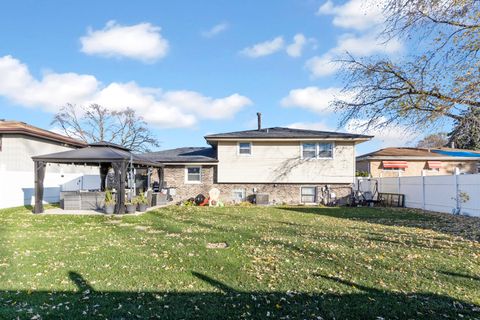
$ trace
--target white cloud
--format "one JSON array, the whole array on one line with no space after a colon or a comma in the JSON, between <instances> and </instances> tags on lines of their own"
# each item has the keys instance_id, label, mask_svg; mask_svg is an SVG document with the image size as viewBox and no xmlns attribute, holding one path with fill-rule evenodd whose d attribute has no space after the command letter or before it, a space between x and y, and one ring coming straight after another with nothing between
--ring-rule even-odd
<instances>
[{"instance_id":1,"label":"white cloud","mask_svg":"<svg viewBox=\"0 0 480 320\"><path fill-rule=\"evenodd\" d=\"M340 69L341 65L338 61L344 54L348 53L353 55L362 57L377 54L381 54L392 55L403 50L403 45L401 41L397 39L391 39L388 43L384 43L383 40L378 38L376 32L370 32L359 36L347 33L340 36L335 47L331 49L321 56L315 56L308 60L305 65L306 67L311 73L313 77L319 77L331 75L335 73Z\"/></svg>"},{"instance_id":2,"label":"white cloud","mask_svg":"<svg viewBox=\"0 0 480 320\"><path fill-rule=\"evenodd\" d=\"M300 57L304 48L307 43L307 39L306 38L303 34L300 33L295 35L293 39L293 43L287 46L286 51L289 56L294 57Z\"/></svg>"},{"instance_id":3,"label":"white cloud","mask_svg":"<svg viewBox=\"0 0 480 320\"><path fill-rule=\"evenodd\" d=\"M361 56L367 56L373 54L394 54L402 50L403 47L401 41L397 39L393 39L387 43L383 43L385 41L377 36L379 35L374 32L371 32L358 36L351 34L344 34L339 38L335 52L339 53L343 53L348 52L354 55Z\"/></svg>"},{"instance_id":4,"label":"white cloud","mask_svg":"<svg viewBox=\"0 0 480 320\"><path fill-rule=\"evenodd\" d=\"M360 30L364 30L372 28L372 26L380 24L384 21L383 8L383 1L373 0L351 0L341 5L336 5L330 0L329 0L321 6L317 12L318 15L333 15L333 24L339 27Z\"/></svg>"},{"instance_id":5,"label":"white cloud","mask_svg":"<svg viewBox=\"0 0 480 320\"><path fill-rule=\"evenodd\" d=\"M317 15L333 15L333 25L343 28L354 30L356 33L345 33L338 37L336 46L332 48L322 55L313 57L306 62L305 66L311 73L313 77L320 77L334 74L340 69L341 65L336 61L340 59L347 53L360 57L378 54L383 55L393 55L403 50L403 43L397 38L390 39L388 42L380 36L380 31L385 20L383 12L384 0L350 0L341 5L335 5L331 0L327 0L319 9Z\"/></svg>"},{"instance_id":6,"label":"white cloud","mask_svg":"<svg viewBox=\"0 0 480 320\"><path fill-rule=\"evenodd\" d=\"M56 112L59 108L67 103L83 105L91 103L97 103L111 109L120 110L130 106L140 115L144 117L146 121L159 127L191 127L201 119L208 119L219 120L233 117L239 111L252 103L250 99L237 93L221 98L213 98L194 91L183 90L163 91L158 88L149 88L140 86L134 82L121 83L113 82L105 86L93 76L73 73L48 73L38 80L33 77L25 64L10 56L0 57L0 96L3 96L19 105L30 107L40 107L49 112Z\"/></svg>"},{"instance_id":7,"label":"white cloud","mask_svg":"<svg viewBox=\"0 0 480 320\"><path fill-rule=\"evenodd\" d=\"M313 86L291 90L288 95L281 100L281 105L285 107L298 107L310 110L311 111L319 113L329 113L334 111L329 104L336 99L347 99L352 95L343 91L339 88L332 87L323 89Z\"/></svg>"},{"instance_id":8,"label":"white cloud","mask_svg":"<svg viewBox=\"0 0 480 320\"><path fill-rule=\"evenodd\" d=\"M270 55L283 49L284 47L284 41L283 37L279 36L271 40L256 44L250 47L244 48L240 53L251 58L256 58L264 56Z\"/></svg>"},{"instance_id":9,"label":"white cloud","mask_svg":"<svg viewBox=\"0 0 480 320\"><path fill-rule=\"evenodd\" d=\"M319 77L331 75L336 73L340 68L341 64L335 60L339 58L336 57L329 52L325 54L320 56L315 56L306 61L305 66L310 72L313 77Z\"/></svg>"},{"instance_id":10,"label":"white cloud","mask_svg":"<svg viewBox=\"0 0 480 320\"><path fill-rule=\"evenodd\" d=\"M384 127L379 126L374 123L370 128L365 128L369 120L363 119L350 119L345 126L345 130L350 133L372 135L376 136L373 140L381 143L382 147L394 147L405 146L417 138L417 134L413 132L406 127L401 125L387 125ZM381 117L376 123L379 124L386 121L386 118Z\"/></svg>"},{"instance_id":11,"label":"white cloud","mask_svg":"<svg viewBox=\"0 0 480 320\"><path fill-rule=\"evenodd\" d=\"M214 26L208 30L201 32L201 35L206 38L211 38L227 30L228 26L229 25L225 22L221 23L220 23Z\"/></svg>"},{"instance_id":12,"label":"white cloud","mask_svg":"<svg viewBox=\"0 0 480 320\"><path fill-rule=\"evenodd\" d=\"M148 23L144 23L128 26L123 26L112 20L108 22L104 28L100 30L95 30L89 29L86 36L80 38L82 46L81 51L90 55L98 55L108 57L124 57L132 59L140 60L144 62L153 62L163 57L167 54L169 47L168 41L160 34L161 28Z\"/></svg>"}]
</instances>

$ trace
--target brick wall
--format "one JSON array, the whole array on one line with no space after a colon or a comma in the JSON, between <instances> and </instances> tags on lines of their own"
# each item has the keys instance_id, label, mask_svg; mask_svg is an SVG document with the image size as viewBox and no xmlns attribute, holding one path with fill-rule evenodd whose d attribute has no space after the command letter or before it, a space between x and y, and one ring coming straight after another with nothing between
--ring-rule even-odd
<instances>
[{"instance_id":1,"label":"brick wall","mask_svg":"<svg viewBox=\"0 0 480 320\"><path fill-rule=\"evenodd\" d=\"M172 197L174 202L182 201L200 194L207 196L210 189L214 187L221 191L220 197L223 202L230 203L233 201L233 190L245 190L246 197L255 193L264 193L269 194L269 202L275 204L297 204L301 203L301 186L312 186L317 187L317 200L321 201L321 189L326 184L277 184L271 183L267 184L263 183L258 184L252 183L230 184L220 183L216 183L216 170L215 166L202 166L201 175L202 173L202 180L200 184L185 183L185 166L181 166L166 166L164 169L164 180L167 186L176 189L176 195ZM331 191L335 193L338 201L341 203L345 203L349 197L351 192L351 184L329 184Z\"/></svg>"}]
</instances>

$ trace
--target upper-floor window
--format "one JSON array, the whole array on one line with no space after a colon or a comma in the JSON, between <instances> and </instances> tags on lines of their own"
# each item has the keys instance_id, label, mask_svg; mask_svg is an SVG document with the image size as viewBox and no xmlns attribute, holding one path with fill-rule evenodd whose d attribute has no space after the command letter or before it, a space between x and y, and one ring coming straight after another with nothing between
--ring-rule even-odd
<instances>
[{"instance_id":1,"label":"upper-floor window","mask_svg":"<svg viewBox=\"0 0 480 320\"><path fill-rule=\"evenodd\" d=\"M251 155L251 143L249 142L240 142L238 146L238 151L240 155Z\"/></svg>"},{"instance_id":2,"label":"upper-floor window","mask_svg":"<svg viewBox=\"0 0 480 320\"><path fill-rule=\"evenodd\" d=\"M316 144L314 143L304 143L302 146L302 155L304 159L316 158L317 157Z\"/></svg>"},{"instance_id":3,"label":"upper-floor window","mask_svg":"<svg viewBox=\"0 0 480 320\"><path fill-rule=\"evenodd\" d=\"M331 143L319 143L318 146L319 150L318 153L318 157L321 158L332 158L333 156L333 144Z\"/></svg>"},{"instance_id":4,"label":"upper-floor window","mask_svg":"<svg viewBox=\"0 0 480 320\"><path fill-rule=\"evenodd\" d=\"M302 146L302 158L304 159L321 158L333 158L333 143L326 143L320 142L318 143L303 143Z\"/></svg>"},{"instance_id":5,"label":"upper-floor window","mask_svg":"<svg viewBox=\"0 0 480 320\"><path fill-rule=\"evenodd\" d=\"M201 183L201 167L199 166L193 166L191 167L187 167L186 170L186 179L185 179L187 183Z\"/></svg>"}]
</instances>

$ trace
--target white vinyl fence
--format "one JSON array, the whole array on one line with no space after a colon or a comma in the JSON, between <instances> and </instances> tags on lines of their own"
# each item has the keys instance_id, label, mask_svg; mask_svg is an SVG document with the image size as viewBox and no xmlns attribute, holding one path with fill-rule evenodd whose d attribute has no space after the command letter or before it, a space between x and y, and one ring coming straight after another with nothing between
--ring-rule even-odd
<instances>
[{"instance_id":1,"label":"white vinyl fence","mask_svg":"<svg viewBox=\"0 0 480 320\"><path fill-rule=\"evenodd\" d=\"M362 191L370 191L373 193L377 190L381 193L397 193L405 195L405 206L411 208L418 208L426 210L441 212L474 216L480 216L480 174L465 174L461 175L429 176L400 177L384 178L358 178L355 189L359 188Z\"/></svg>"},{"instance_id":2,"label":"white vinyl fence","mask_svg":"<svg viewBox=\"0 0 480 320\"><path fill-rule=\"evenodd\" d=\"M34 176L32 172L18 171L0 171L0 208L5 208L26 205L34 205ZM71 173L63 174L46 172L44 184L44 203L51 203L60 202L60 191L70 191L96 189L100 188L100 175L85 175L81 173Z\"/></svg>"}]
</instances>

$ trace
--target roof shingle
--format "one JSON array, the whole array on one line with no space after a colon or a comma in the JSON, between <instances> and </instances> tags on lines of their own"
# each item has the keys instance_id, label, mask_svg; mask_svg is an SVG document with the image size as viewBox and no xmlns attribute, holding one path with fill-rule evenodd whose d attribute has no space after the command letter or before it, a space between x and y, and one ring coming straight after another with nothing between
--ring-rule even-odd
<instances>
[{"instance_id":1,"label":"roof shingle","mask_svg":"<svg viewBox=\"0 0 480 320\"><path fill-rule=\"evenodd\" d=\"M294 139L299 138L320 138L318 139L327 138L352 139L370 139L374 136L356 134L335 132L311 130L289 128L283 127L274 127L258 130L250 130L206 135L205 140L214 140L220 138L261 139L273 139L290 138Z\"/></svg>"}]
</instances>

